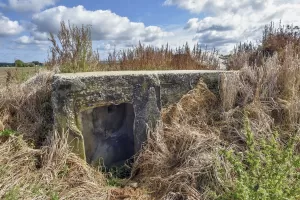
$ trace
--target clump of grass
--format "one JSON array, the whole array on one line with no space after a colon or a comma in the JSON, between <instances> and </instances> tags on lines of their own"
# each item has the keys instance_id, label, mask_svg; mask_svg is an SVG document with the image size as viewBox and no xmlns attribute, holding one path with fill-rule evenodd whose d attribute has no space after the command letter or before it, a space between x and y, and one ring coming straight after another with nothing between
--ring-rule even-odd
<instances>
[{"instance_id":1,"label":"clump of grass","mask_svg":"<svg viewBox=\"0 0 300 200\"><path fill-rule=\"evenodd\" d=\"M66 199L91 198L106 199L108 193L105 187L105 180L103 175L90 167L82 160L70 151L65 137L61 138L55 133L49 137L45 146L40 149L34 149L27 144L23 139L21 135L17 136L12 135L5 141L0 142L0 151L1 155L0 160L0 198L42 199Z\"/></svg>"},{"instance_id":2,"label":"clump of grass","mask_svg":"<svg viewBox=\"0 0 300 200\"><path fill-rule=\"evenodd\" d=\"M15 83L10 84L9 86L1 89L0 92L0 120L3 124L6 129L10 129L19 133L23 135L26 140L30 140L32 144L33 142L37 147L41 146L46 136L52 129L53 120L52 118L51 93L51 82L53 73L48 71L41 71L35 76L25 82L21 84Z\"/></svg>"},{"instance_id":3,"label":"clump of grass","mask_svg":"<svg viewBox=\"0 0 300 200\"><path fill-rule=\"evenodd\" d=\"M4 137L2 136L6 137L11 136L16 134L16 132L8 129L6 129L0 132L0 137Z\"/></svg>"},{"instance_id":4,"label":"clump of grass","mask_svg":"<svg viewBox=\"0 0 300 200\"><path fill-rule=\"evenodd\" d=\"M6 70L5 85L7 87L14 84L19 84L25 81L39 72L39 71L38 67L26 68L21 68L17 67L13 69L10 69Z\"/></svg>"},{"instance_id":5,"label":"clump of grass","mask_svg":"<svg viewBox=\"0 0 300 200\"><path fill-rule=\"evenodd\" d=\"M66 72L64 73L73 72L81 72L94 71L101 70L101 65L100 60L99 53L92 49L91 26L87 26L77 27L69 23L68 25L62 20L60 30L57 36L52 33L51 32L49 40L53 46L50 49L51 56L50 54L48 61L44 64L49 67L47 68L54 69L58 66L60 72Z\"/></svg>"}]
</instances>

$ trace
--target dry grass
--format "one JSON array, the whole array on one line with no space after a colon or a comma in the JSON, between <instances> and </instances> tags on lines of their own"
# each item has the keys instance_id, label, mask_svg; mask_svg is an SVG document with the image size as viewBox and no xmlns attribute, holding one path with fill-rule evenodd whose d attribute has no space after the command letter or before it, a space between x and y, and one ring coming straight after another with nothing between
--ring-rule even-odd
<instances>
[{"instance_id":1,"label":"dry grass","mask_svg":"<svg viewBox=\"0 0 300 200\"><path fill-rule=\"evenodd\" d=\"M77 72L96 71L119 70L152 70L191 69L217 69L219 66L218 53L216 50L210 51L203 49L197 44L192 49L186 44L175 49L171 49L168 44L159 48L152 46L145 46L140 43L136 46L126 50L114 51L110 53L107 59L100 60L99 52L93 51L92 47L91 30L90 26L77 27L70 24L68 25L62 20L60 30L57 36L51 33L49 40L51 42L50 53L48 60L45 64L48 68L52 70L54 69L61 72ZM100 61L105 61L105 64Z\"/></svg>"},{"instance_id":2,"label":"dry grass","mask_svg":"<svg viewBox=\"0 0 300 200\"><path fill-rule=\"evenodd\" d=\"M247 55L235 66L243 66L239 72L231 74L223 74L220 85L220 96L215 96L202 81L176 104L170 106L163 111L161 121L154 132L148 134L148 140L135 161L131 177L152 194L150 198L144 189L122 188L111 188L107 186L104 175L96 171L69 151L65 138L59 138L50 127L52 123L52 112L49 100L52 72L44 72L22 84L14 84L0 91L0 118L4 127L12 129L21 134L23 138L15 136L0 138L0 198L47 199L101 199L164 199L168 200L183 199L212 199L210 191L221 194L226 186L217 173L220 166L226 169L226 177L232 181L234 175L230 173L230 168L219 153L220 149L232 149L239 153L243 154L246 144L246 136L244 128L244 117L246 112L255 138L267 137L275 129L280 130L280 136L281 142L285 142L288 137L299 129L300 117L300 61L297 48L290 42L278 54L274 52L272 56L264 57L259 67ZM125 56L127 63L124 68L131 62L136 66L150 66L155 65L151 61L163 55L171 62L172 55L166 51L160 54L164 48L155 50L151 49L144 51L147 47L140 46L128 53L129 59ZM261 59L260 54L253 54L254 58ZM189 57L183 55L183 64ZM158 62L157 66L164 66Z\"/></svg>"},{"instance_id":3,"label":"dry grass","mask_svg":"<svg viewBox=\"0 0 300 200\"><path fill-rule=\"evenodd\" d=\"M116 200L121 198L122 196L132 200L143 199L150 199L145 189L133 189L129 186L122 189L108 186L105 175L94 169L76 155L72 153L69 148L64 134L53 133L52 107L50 102L51 90L51 83L53 72L43 71L21 84L12 84L8 87L4 88L0 91L0 121L3 129L8 130L12 130L18 135L4 136L0 136L0 199L105 199Z\"/></svg>"},{"instance_id":4,"label":"dry grass","mask_svg":"<svg viewBox=\"0 0 300 200\"><path fill-rule=\"evenodd\" d=\"M0 67L0 86L4 86L8 85L12 83L19 83L34 75L38 72L40 67Z\"/></svg>"},{"instance_id":5,"label":"dry grass","mask_svg":"<svg viewBox=\"0 0 300 200\"><path fill-rule=\"evenodd\" d=\"M53 44L50 48L51 55L49 56L48 60L45 64L49 68L53 70L59 66L59 71L67 73L72 72L100 71L101 65L99 56L98 52L93 51L92 46L91 31L91 27L82 25L82 27L77 27L69 23L67 26L63 20L61 23L61 28L57 36L51 33L49 41Z\"/></svg>"},{"instance_id":6,"label":"dry grass","mask_svg":"<svg viewBox=\"0 0 300 200\"><path fill-rule=\"evenodd\" d=\"M283 63L285 56L285 49L287 44L291 45L293 49L296 53L300 53L300 28L297 26L289 25L283 26L280 22L278 27L274 27L274 22L269 23L271 24L265 26L265 28L262 33L262 39L260 45L254 45L250 42L251 43L241 43L235 47L231 55L229 55L226 62L228 70L239 70L245 66L243 65L259 66L263 66L267 58L276 54L281 63Z\"/></svg>"},{"instance_id":7,"label":"dry grass","mask_svg":"<svg viewBox=\"0 0 300 200\"><path fill-rule=\"evenodd\" d=\"M175 49L171 49L168 44L164 46L163 44L160 48L152 46L145 46L140 43L136 47L130 48L126 50L122 50L118 52L116 50L109 54L108 59L108 68L105 70L178 70L185 69L189 70L210 69L215 69L219 68L218 52L214 50L211 52L206 49L204 51L198 44L194 46L192 50L187 43L181 47Z\"/></svg>"},{"instance_id":8,"label":"dry grass","mask_svg":"<svg viewBox=\"0 0 300 200\"><path fill-rule=\"evenodd\" d=\"M0 199L47 199L71 199L106 199L108 194L105 190L105 180L103 176L91 168L83 161L75 155L70 152L65 138L60 138L54 133L46 147L39 149L33 149L23 140L21 136L12 136L8 138L0 143L0 150L1 156L0 161L1 165L0 182Z\"/></svg>"},{"instance_id":9,"label":"dry grass","mask_svg":"<svg viewBox=\"0 0 300 200\"><path fill-rule=\"evenodd\" d=\"M214 160L216 152L216 148L219 142L219 136L218 131L208 125L212 109L216 105L217 99L214 95L201 80L196 88L190 91L187 95L183 96L180 102L166 109L162 116L163 120L159 125L155 132L150 134L145 147L142 152L138 157L135 163L134 173L138 173L137 179L141 181L148 189L154 193L156 198L174 199L188 196L191 199L198 199L202 197L202 193L208 185L206 183L213 183L215 178L213 173L214 169Z\"/></svg>"},{"instance_id":10,"label":"dry grass","mask_svg":"<svg viewBox=\"0 0 300 200\"><path fill-rule=\"evenodd\" d=\"M163 115L163 120L156 131L148 136L148 140L136 161L134 171L138 180L153 192L153 197L167 199L211 199L210 190L221 194L225 186L218 176L217 166L228 168L218 151L222 149L233 149L238 152L244 152L246 144L246 137L244 129L244 117L246 112L249 119L251 128L256 138L267 137L276 129L280 131L280 137L283 142L299 128L300 82L300 61L293 48L290 44L285 49L283 65L276 55L267 59L263 66L259 68L247 65L238 72L231 74L224 74L221 80L220 97L214 96L201 81L196 88L186 95L176 104L166 109ZM232 179L232 174L228 173L227 177Z\"/></svg>"},{"instance_id":11,"label":"dry grass","mask_svg":"<svg viewBox=\"0 0 300 200\"><path fill-rule=\"evenodd\" d=\"M36 146L41 146L48 132L52 130L52 126L53 122L52 118L51 93L51 82L53 73L46 71L40 71L38 75L32 78L21 84L13 83L6 87L1 89L0 94L0 120L4 125L6 129L10 129L14 130L23 135L25 139L31 142Z\"/></svg>"}]
</instances>

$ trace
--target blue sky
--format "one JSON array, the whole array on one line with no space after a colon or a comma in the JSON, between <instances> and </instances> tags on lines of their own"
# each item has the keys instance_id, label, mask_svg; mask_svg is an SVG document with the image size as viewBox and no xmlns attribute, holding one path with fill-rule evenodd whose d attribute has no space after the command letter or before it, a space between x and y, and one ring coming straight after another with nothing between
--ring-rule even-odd
<instances>
[{"instance_id":1,"label":"blue sky","mask_svg":"<svg viewBox=\"0 0 300 200\"><path fill-rule=\"evenodd\" d=\"M74 25L92 24L93 46L101 50L102 58L115 48L122 49L135 45L140 41L145 44L157 46L168 43L174 48L187 42L191 45L198 43L212 47L226 54L237 43L241 41L259 41L262 27L272 21L277 22L281 19L285 23L292 23L300 26L300 0L200 0L91 0L87 1L67 0L0 0L0 62L14 62L15 58L29 62L35 60L43 62L47 59L47 53L50 44L47 40L49 32L57 33L60 21L70 20Z\"/></svg>"}]
</instances>

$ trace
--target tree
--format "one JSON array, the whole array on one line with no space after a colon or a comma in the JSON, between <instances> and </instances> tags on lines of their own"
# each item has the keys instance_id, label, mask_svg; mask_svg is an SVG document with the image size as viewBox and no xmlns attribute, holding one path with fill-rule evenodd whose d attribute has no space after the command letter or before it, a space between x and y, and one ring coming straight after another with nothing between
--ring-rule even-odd
<instances>
[{"instance_id":1,"label":"tree","mask_svg":"<svg viewBox=\"0 0 300 200\"><path fill-rule=\"evenodd\" d=\"M31 62L35 65L40 65L42 64L38 61L33 61Z\"/></svg>"},{"instance_id":2,"label":"tree","mask_svg":"<svg viewBox=\"0 0 300 200\"><path fill-rule=\"evenodd\" d=\"M18 67L24 67L24 62L18 59L16 60L15 61L15 66Z\"/></svg>"}]
</instances>

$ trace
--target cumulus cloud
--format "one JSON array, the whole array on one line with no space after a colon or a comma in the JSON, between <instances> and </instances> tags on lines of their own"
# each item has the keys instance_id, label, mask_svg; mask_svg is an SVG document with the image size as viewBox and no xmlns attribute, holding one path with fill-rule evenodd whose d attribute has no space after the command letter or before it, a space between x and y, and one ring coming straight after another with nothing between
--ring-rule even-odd
<instances>
[{"instance_id":1,"label":"cumulus cloud","mask_svg":"<svg viewBox=\"0 0 300 200\"><path fill-rule=\"evenodd\" d=\"M200 18L192 18L188 20L184 28L184 29L195 33L193 40L210 46L214 46L223 50L223 51L227 51L232 48L235 44L245 41L259 42L264 26L272 21L278 24L281 19L282 24L289 24L300 25L300 7L299 0L292 0L288 1L280 0L243 0L239 1L231 0L223 1L225 0L167 0L163 3L170 6L172 5L189 11L193 13L206 13L208 17Z\"/></svg>"},{"instance_id":2,"label":"cumulus cloud","mask_svg":"<svg viewBox=\"0 0 300 200\"><path fill-rule=\"evenodd\" d=\"M15 42L19 44L25 45L34 44L39 44L41 45L45 44L49 44L48 41L43 40L39 40L34 37L35 36L29 36L25 35L23 36L22 36L16 39Z\"/></svg>"},{"instance_id":3,"label":"cumulus cloud","mask_svg":"<svg viewBox=\"0 0 300 200\"><path fill-rule=\"evenodd\" d=\"M0 6L1 7L8 9L9 9L20 12L37 12L47 7L55 5L55 3L59 0L8 0L7 3L8 4L1 3Z\"/></svg>"},{"instance_id":4,"label":"cumulus cloud","mask_svg":"<svg viewBox=\"0 0 300 200\"><path fill-rule=\"evenodd\" d=\"M39 13L34 14L32 18L32 22L36 25L36 31L42 32L50 32L57 33L59 30L61 21L68 21L72 24L79 26L83 24L88 25L92 25L92 38L95 40L132 40L153 41L158 39L164 37L172 35L172 33L163 31L160 27L154 26L146 26L142 23L136 22L131 22L127 17L123 17L118 15L114 13L109 10L98 10L94 11L86 10L83 6L79 5L79 6L70 8L63 6L54 7L43 11Z\"/></svg>"},{"instance_id":5,"label":"cumulus cloud","mask_svg":"<svg viewBox=\"0 0 300 200\"><path fill-rule=\"evenodd\" d=\"M273 0L238 0L240 1L234 0L165 0L164 5L168 6L172 6L173 5L183 9L185 9L193 13L198 13L203 12L208 13L212 13L216 14L222 12L237 12L241 10L242 9L247 9L262 10L267 7L267 6L273 2Z\"/></svg>"},{"instance_id":6,"label":"cumulus cloud","mask_svg":"<svg viewBox=\"0 0 300 200\"><path fill-rule=\"evenodd\" d=\"M23 31L23 27L20 25L18 21L13 21L9 19L9 18L5 16L0 13L0 36L7 36L16 35L22 32Z\"/></svg>"}]
</instances>

